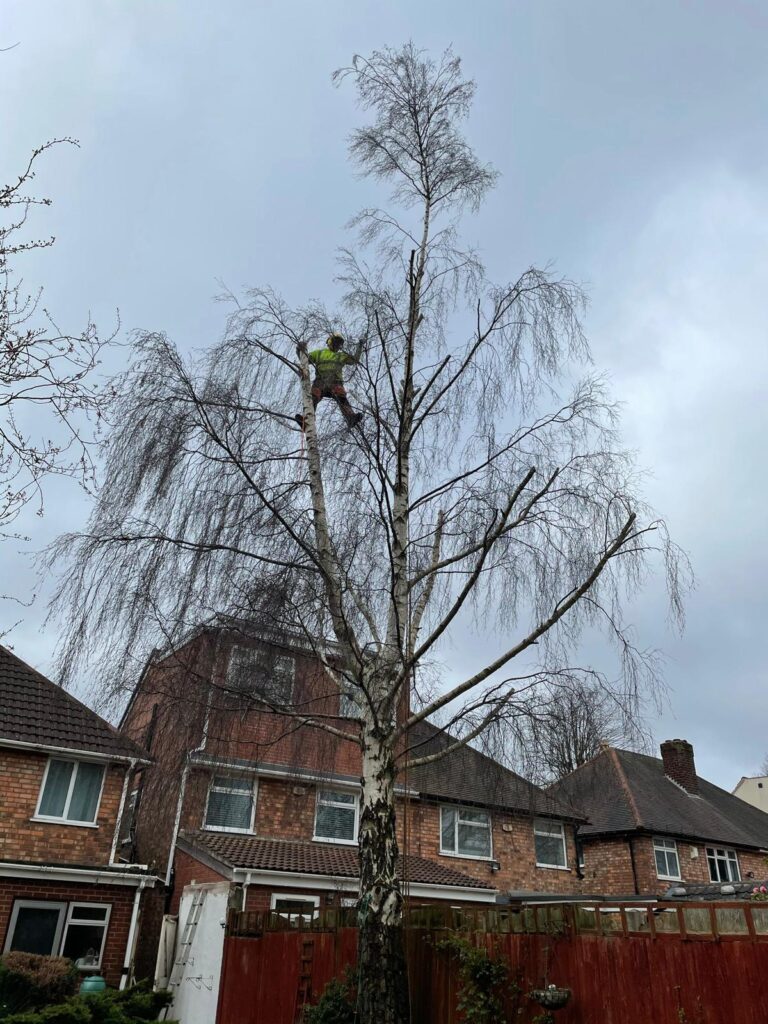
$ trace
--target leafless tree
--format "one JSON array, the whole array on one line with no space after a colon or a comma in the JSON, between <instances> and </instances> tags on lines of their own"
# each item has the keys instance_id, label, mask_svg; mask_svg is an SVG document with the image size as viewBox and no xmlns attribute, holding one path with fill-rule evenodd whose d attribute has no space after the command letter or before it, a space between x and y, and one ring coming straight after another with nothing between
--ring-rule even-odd
<instances>
[{"instance_id":1,"label":"leafless tree","mask_svg":"<svg viewBox=\"0 0 768 1024\"><path fill-rule=\"evenodd\" d=\"M409 45L356 58L335 80L353 83L370 122L351 136L351 156L361 173L391 186L390 205L358 214L356 244L340 256L345 305L333 314L317 304L293 308L269 289L256 289L233 308L224 339L196 359L185 358L165 335L148 333L137 338L137 360L119 381L104 484L85 534L63 538L57 550L69 556L56 604L68 621L63 668L102 657L115 685L126 683L136 648L179 636L215 612L263 629L299 633L316 652L337 691L350 694L359 709L357 732L363 763L360 838L359 1018L362 1024L400 1024L409 1018L401 929L402 896L396 873L395 780L399 770L439 757L552 696L553 680L570 666L584 630L604 629L617 648L628 707L653 680L653 666L637 648L622 618L621 607L659 558L667 576L673 612L679 616L683 565L664 528L637 496L634 462L616 437L616 411L599 374L581 373L589 355L579 318L584 298L575 283L531 266L509 284L490 284L476 252L459 244L458 217L477 208L497 176L477 159L460 133L475 90L450 52L435 61ZM364 339L363 355L352 381L353 399L366 416L362 426L347 430L336 407L313 409L306 344L333 331ZM499 652L476 646L473 671L425 697L414 680L455 628L474 614L495 625ZM413 725L435 714L458 736L433 755L408 742ZM307 706L274 709L331 736L349 738L341 723ZM397 703L408 686L415 695L407 720L396 720ZM303 436L292 417L304 415Z\"/></svg>"},{"instance_id":2,"label":"leafless tree","mask_svg":"<svg viewBox=\"0 0 768 1024\"><path fill-rule=\"evenodd\" d=\"M14 269L28 251L53 245L54 238L26 240L22 237L31 208L50 205L50 200L35 198L28 194L39 158L56 144L77 144L72 138L48 141L32 153L24 169L12 183L0 186L0 299L0 538L7 538L12 525L27 502L35 502L38 514L43 514L43 479L52 474L72 475L87 487L93 483L92 441L91 422L99 419L107 396L97 388L95 373L103 343L91 321L77 336L65 333L41 304L41 291L29 293Z\"/></svg>"},{"instance_id":3,"label":"leafless tree","mask_svg":"<svg viewBox=\"0 0 768 1024\"><path fill-rule=\"evenodd\" d=\"M506 748L513 756L517 752L518 766L527 777L544 784L560 779L599 754L604 744L615 745L623 744L632 749L645 749L648 745L647 731L638 710L636 700L582 674L567 673L566 678L559 678L546 697L540 694L537 706L519 720L517 733L507 738Z\"/></svg>"}]
</instances>

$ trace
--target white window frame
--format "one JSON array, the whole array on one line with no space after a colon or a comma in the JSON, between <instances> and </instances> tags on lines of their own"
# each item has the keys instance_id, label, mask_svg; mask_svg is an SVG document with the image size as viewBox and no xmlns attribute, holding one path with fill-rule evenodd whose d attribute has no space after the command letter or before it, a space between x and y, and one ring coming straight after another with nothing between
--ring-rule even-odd
<instances>
[{"instance_id":1,"label":"white window frame","mask_svg":"<svg viewBox=\"0 0 768 1024\"><path fill-rule=\"evenodd\" d=\"M98 818L107 772L108 765L104 762L62 757L49 757L44 772L39 792L35 813L32 820L59 824L68 826L98 828ZM93 820L85 821L67 818L66 813L71 804L72 797L76 780L79 773L79 766L84 763L99 765L102 769L102 777ZM71 775L62 817L41 814L40 809L48 778L51 762L59 762L70 763L75 766Z\"/></svg>"},{"instance_id":2,"label":"white window frame","mask_svg":"<svg viewBox=\"0 0 768 1024\"><path fill-rule=\"evenodd\" d=\"M358 719L362 717L361 709L355 698L351 696L351 693L344 689L341 689L339 695L339 716L346 719Z\"/></svg>"},{"instance_id":3,"label":"white window frame","mask_svg":"<svg viewBox=\"0 0 768 1024\"><path fill-rule=\"evenodd\" d=\"M360 812L360 793L337 786L332 788L318 785L316 792L316 803L313 828L313 841L329 843L336 845L357 845L358 841ZM317 814L321 801L321 792L332 793L341 793L354 796L354 837L350 839L342 839L317 835ZM348 810L352 805L345 803L323 800L324 805L335 806Z\"/></svg>"},{"instance_id":4,"label":"white window frame","mask_svg":"<svg viewBox=\"0 0 768 1024\"><path fill-rule=\"evenodd\" d=\"M300 902L305 903L313 903L315 910L311 918L314 919L319 915L320 896L298 893L278 893L272 892L270 902L270 910L274 913L278 914L281 918L287 919L292 926L298 926L297 918L305 918L308 916L298 913L294 914L276 909L276 904L278 900L283 900Z\"/></svg>"},{"instance_id":5,"label":"white window frame","mask_svg":"<svg viewBox=\"0 0 768 1024\"><path fill-rule=\"evenodd\" d=\"M679 853L676 840L672 840L664 837L654 836L653 839L654 864L656 869L657 879L669 881L681 881L682 878ZM657 850L665 853L665 862L667 862L669 853L674 850L678 873L674 875L660 873L656 856Z\"/></svg>"},{"instance_id":6,"label":"white window frame","mask_svg":"<svg viewBox=\"0 0 768 1024\"><path fill-rule=\"evenodd\" d=\"M59 946L59 950L63 951L70 925L90 925L102 925L102 921L91 919L77 919L76 914L76 908L93 908L106 909L106 914L103 921L103 931L101 947L98 953L98 962L94 965L89 965L88 969L101 966L105 946L106 942L111 914L112 905L104 903L78 902L69 903L66 921Z\"/></svg>"},{"instance_id":7,"label":"white window frame","mask_svg":"<svg viewBox=\"0 0 768 1024\"><path fill-rule=\"evenodd\" d=\"M488 821L487 827L489 835L489 845L490 851L488 855L483 855L464 853L459 852L458 845L458 834L461 812L464 808L460 805L444 804L440 806L439 824L440 846L440 855L464 859L483 861L493 861L493 820L490 812L482 808L465 808L475 811L480 811L486 814ZM456 813L454 828L454 850L443 848L443 813L445 809ZM483 826L478 822L464 821L465 825L479 828Z\"/></svg>"},{"instance_id":8,"label":"white window frame","mask_svg":"<svg viewBox=\"0 0 768 1024\"><path fill-rule=\"evenodd\" d=\"M9 953L15 931L19 910L27 908L48 909L56 909L60 912L50 955L55 956L61 948L64 925L69 904L65 901L47 901L28 899L15 899L10 918L3 951Z\"/></svg>"},{"instance_id":9,"label":"white window frame","mask_svg":"<svg viewBox=\"0 0 768 1024\"><path fill-rule=\"evenodd\" d=\"M721 847L705 847L705 854L707 858L709 873L711 882L725 884L741 881L740 865L737 852L733 848ZM716 861L725 861L728 868L728 879L712 878L712 867L710 862L710 858ZM735 866L735 877L731 877L731 866Z\"/></svg>"},{"instance_id":10,"label":"white window frame","mask_svg":"<svg viewBox=\"0 0 768 1024\"><path fill-rule=\"evenodd\" d=\"M208 788L203 819L203 830L207 831L251 835L255 834L254 829L258 791L258 777L251 778L251 787L252 801L250 822L248 828L243 828L212 825L207 824L210 796L213 791L228 793L242 796L247 792L243 789L232 789L220 786L215 786L215 779L239 778L248 781L250 777L229 772L225 774L212 774Z\"/></svg>"},{"instance_id":11,"label":"white window frame","mask_svg":"<svg viewBox=\"0 0 768 1024\"><path fill-rule=\"evenodd\" d=\"M534 818L533 824L534 844L535 866L540 869L570 871L568 859L568 847L564 823L560 821L542 818ZM539 862L536 853L536 835L545 836L550 839L555 838L554 828L559 829L559 834L562 844L564 862L562 865Z\"/></svg>"},{"instance_id":12,"label":"white window frame","mask_svg":"<svg viewBox=\"0 0 768 1024\"><path fill-rule=\"evenodd\" d=\"M244 644L234 644L231 649L227 663L226 684L236 693L252 696L254 700L259 700L263 703L271 703L256 691L250 692L244 687L236 687L230 677L233 660L240 657L249 656L257 663L260 655L266 661L266 657L263 647ZM293 702L295 687L295 657L289 653L275 655L275 664L279 660L287 662L291 668L287 674L291 677L286 698L286 705Z\"/></svg>"}]
</instances>

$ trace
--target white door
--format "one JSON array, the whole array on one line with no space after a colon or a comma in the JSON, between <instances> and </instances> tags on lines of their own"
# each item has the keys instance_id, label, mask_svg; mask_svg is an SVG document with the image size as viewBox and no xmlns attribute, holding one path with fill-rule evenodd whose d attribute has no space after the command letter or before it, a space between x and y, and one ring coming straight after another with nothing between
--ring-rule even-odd
<instances>
[{"instance_id":1,"label":"white door","mask_svg":"<svg viewBox=\"0 0 768 1024\"><path fill-rule=\"evenodd\" d=\"M177 931L177 959L180 954L179 945L183 938L195 894L204 891L205 895L190 946L185 955L186 959L180 978L174 986L175 996L167 1016L171 1019L177 1019L182 1024L215 1024L228 904L230 891L230 882L188 885L184 888L181 899Z\"/></svg>"}]
</instances>

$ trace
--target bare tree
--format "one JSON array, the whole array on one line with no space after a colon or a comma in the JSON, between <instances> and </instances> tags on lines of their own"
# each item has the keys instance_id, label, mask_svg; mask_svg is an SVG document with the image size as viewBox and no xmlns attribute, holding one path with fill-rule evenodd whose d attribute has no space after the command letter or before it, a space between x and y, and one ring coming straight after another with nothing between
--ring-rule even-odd
<instances>
[{"instance_id":1,"label":"bare tree","mask_svg":"<svg viewBox=\"0 0 768 1024\"><path fill-rule=\"evenodd\" d=\"M564 681L545 699L521 719L519 732L507 745L509 750L518 751L519 765L528 777L542 783L550 783L562 778L599 754L604 745L627 744L631 749L646 748L647 740L643 723L637 712L637 702L597 681L578 675Z\"/></svg>"},{"instance_id":2,"label":"bare tree","mask_svg":"<svg viewBox=\"0 0 768 1024\"><path fill-rule=\"evenodd\" d=\"M21 174L9 184L0 186L0 259L0 538L8 537L8 529L28 502L36 502L38 515L43 512L43 478L52 474L72 475L87 487L93 483L92 438L88 421L100 418L106 399L95 383L95 372L103 342L94 323L89 322L77 336L65 333L41 304L41 292L28 293L12 266L28 251L53 245L54 239L23 241L22 233L32 207L50 205L50 200L31 197L26 191L35 177L35 166L42 154L58 144L78 145L72 138L48 141L33 152Z\"/></svg>"},{"instance_id":3,"label":"bare tree","mask_svg":"<svg viewBox=\"0 0 768 1024\"><path fill-rule=\"evenodd\" d=\"M99 658L111 668L100 677L124 686L136 649L167 638L173 643L191 626L218 612L275 632L299 633L317 654L337 692L349 694L360 710L355 735L362 751L359 935L359 1020L365 1024L400 1024L409 1018L402 943L402 896L396 873L395 780L399 770L434 760L550 696L553 678L569 667L584 629L604 628L618 649L629 705L653 679L653 667L635 646L621 617L622 602L642 581L657 553L666 571L674 613L680 614L681 560L659 522L636 496L634 462L616 438L616 413L599 375L577 376L589 355L579 319L584 297L576 284L534 267L502 286L489 283L476 253L458 243L458 218L477 208L497 176L477 159L459 132L475 91L450 52L435 61L410 46L356 58L335 80L352 82L371 122L351 136L351 156L361 173L392 186L388 209L366 209L355 219L359 243L340 257L345 306L333 315L317 304L294 309L267 288L253 291L231 312L225 337L196 360L185 358L163 334L141 334L136 363L118 380L113 433L103 486L86 533L62 539L57 550L69 556L56 603L68 623L63 668ZM365 341L352 383L354 404L366 414L362 427L346 429L336 407L314 409L306 345L334 330ZM438 654L441 641L474 613L496 626L498 654L478 645L471 674L424 696L415 675ZM414 725L438 713L458 738L430 755L409 742ZM274 712L343 740L350 734L334 717L282 704ZM410 687L412 710L398 721L396 709ZM293 421L302 411L304 435Z\"/></svg>"}]
</instances>

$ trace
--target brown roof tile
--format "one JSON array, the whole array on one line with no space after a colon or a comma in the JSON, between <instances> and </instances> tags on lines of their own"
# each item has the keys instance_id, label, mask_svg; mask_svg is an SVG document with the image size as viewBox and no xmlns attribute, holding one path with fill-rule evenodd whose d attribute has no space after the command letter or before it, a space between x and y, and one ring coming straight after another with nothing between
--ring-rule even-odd
<instances>
[{"instance_id":1,"label":"brown roof tile","mask_svg":"<svg viewBox=\"0 0 768 1024\"><path fill-rule=\"evenodd\" d=\"M224 864L235 868L356 878L359 874L357 846L338 846L331 844L267 839L243 835L199 831L184 833L179 836L182 847L185 841L192 848L199 848ZM415 883L443 886L457 886L491 890L496 888L489 882L481 881L440 863L408 854L405 859L408 880Z\"/></svg>"},{"instance_id":2,"label":"brown roof tile","mask_svg":"<svg viewBox=\"0 0 768 1024\"><path fill-rule=\"evenodd\" d=\"M142 749L62 688L24 662L6 648L0 645L0 746L4 740L99 753L122 759L135 757L148 760L148 755Z\"/></svg>"}]
</instances>

